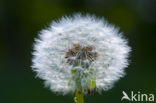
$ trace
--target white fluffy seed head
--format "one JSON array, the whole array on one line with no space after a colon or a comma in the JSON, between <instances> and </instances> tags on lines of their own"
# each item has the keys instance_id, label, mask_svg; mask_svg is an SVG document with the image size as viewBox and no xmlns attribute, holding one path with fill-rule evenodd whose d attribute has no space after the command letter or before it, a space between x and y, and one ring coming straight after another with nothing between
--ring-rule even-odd
<instances>
[{"instance_id":1,"label":"white fluffy seed head","mask_svg":"<svg viewBox=\"0 0 156 103\"><path fill-rule=\"evenodd\" d=\"M127 44L127 41L123 38L121 33L119 33L119 30L112 25L108 24L108 22L103 18L99 19L94 16L90 15L86 15L84 16L80 14L76 14L71 17L62 17L58 22L52 22L48 28L43 30L39 33L39 37L35 39L33 56L32 63L33 61L32 69L37 73L37 77L41 78L41 79L45 80L45 85L49 87L54 92L66 94L76 90L79 87L75 87L74 82L71 78L72 74L71 73L72 70L77 70L73 77L76 78L81 78L80 82L81 88L86 88L87 81L92 78L96 78L96 87L99 93L102 90L107 90L111 88L116 81L125 75L124 68L128 67L128 62L127 58L130 50L130 48ZM70 63L68 63L69 58L74 61L79 56L69 56L68 60L65 56L66 56L70 49L72 49L74 44L82 45L80 46L84 47L91 46L95 47L94 52L96 52L98 55L94 61L90 63L88 58L82 61L85 62L89 62L89 66L86 68L79 63L83 63L78 61L78 65L74 66ZM86 72L88 76L85 76ZM79 53L81 52L77 52L77 54ZM70 81L70 86L69 84Z\"/></svg>"}]
</instances>

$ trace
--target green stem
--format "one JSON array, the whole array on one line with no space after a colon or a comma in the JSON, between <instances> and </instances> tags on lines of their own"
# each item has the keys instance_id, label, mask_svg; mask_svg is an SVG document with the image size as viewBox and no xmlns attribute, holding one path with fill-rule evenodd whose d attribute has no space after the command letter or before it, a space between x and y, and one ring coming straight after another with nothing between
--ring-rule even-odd
<instances>
[{"instance_id":1,"label":"green stem","mask_svg":"<svg viewBox=\"0 0 156 103\"><path fill-rule=\"evenodd\" d=\"M77 90L75 91L75 95L74 99L75 103L84 103L84 94L82 89L81 92Z\"/></svg>"}]
</instances>

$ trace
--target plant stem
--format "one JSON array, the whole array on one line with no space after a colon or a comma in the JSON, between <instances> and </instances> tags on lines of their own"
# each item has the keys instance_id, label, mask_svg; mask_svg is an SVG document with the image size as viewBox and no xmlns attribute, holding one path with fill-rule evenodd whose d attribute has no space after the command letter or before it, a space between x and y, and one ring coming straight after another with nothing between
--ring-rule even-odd
<instances>
[{"instance_id":1,"label":"plant stem","mask_svg":"<svg viewBox=\"0 0 156 103\"><path fill-rule=\"evenodd\" d=\"M84 103L84 95L83 90L79 91L77 90L75 91L75 95L74 99L75 103Z\"/></svg>"}]
</instances>

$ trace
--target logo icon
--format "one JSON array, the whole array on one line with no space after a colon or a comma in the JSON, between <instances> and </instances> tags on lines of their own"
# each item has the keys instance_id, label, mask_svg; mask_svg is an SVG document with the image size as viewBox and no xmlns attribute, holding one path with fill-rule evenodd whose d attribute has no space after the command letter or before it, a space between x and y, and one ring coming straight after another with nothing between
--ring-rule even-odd
<instances>
[{"instance_id":1,"label":"logo icon","mask_svg":"<svg viewBox=\"0 0 156 103\"><path fill-rule=\"evenodd\" d=\"M123 98L122 96L121 101L124 99L126 99L130 101L131 101L127 94L125 94L127 93L123 91L122 94L123 92Z\"/></svg>"}]
</instances>

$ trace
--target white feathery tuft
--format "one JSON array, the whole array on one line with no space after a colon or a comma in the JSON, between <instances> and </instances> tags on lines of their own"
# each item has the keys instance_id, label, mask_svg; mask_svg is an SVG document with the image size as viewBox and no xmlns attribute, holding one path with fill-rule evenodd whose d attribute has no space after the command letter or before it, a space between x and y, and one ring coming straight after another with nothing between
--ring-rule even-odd
<instances>
[{"instance_id":1,"label":"white feathery tuft","mask_svg":"<svg viewBox=\"0 0 156 103\"><path fill-rule=\"evenodd\" d=\"M81 88L85 88L87 84L87 80L93 77L93 74L96 78L96 86L98 92L112 88L115 82L125 75L124 69L128 66L128 55L130 51L130 48L127 43L127 40L123 38L122 34L119 33L119 29L110 24L103 18L100 19L94 16L90 15L86 15L84 16L80 14L76 14L70 17L62 17L58 22L52 22L48 28L43 30L39 33L39 37L35 39L33 56L32 63L33 61L32 69L37 73L37 77L41 78L41 79L45 80L45 85L50 87L51 91L65 94L70 93L79 88L74 86L74 82L71 80L70 86L68 84L71 77L71 70L77 70L73 78L81 78ZM65 56L69 49L72 48L73 44L79 44L83 46L91 45L95 47L95 50L98 54L98 56L94 62L90 64L89 69L85 69L80 66L74 66L69 64ZM89 76L85 77L85 73L89 74ZM93 68L95 72L91 72ZM75 57L70 57L73 59Z\"/></svg>"}]
</instances>

